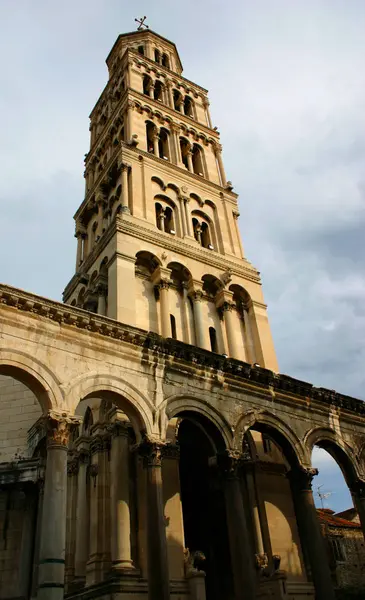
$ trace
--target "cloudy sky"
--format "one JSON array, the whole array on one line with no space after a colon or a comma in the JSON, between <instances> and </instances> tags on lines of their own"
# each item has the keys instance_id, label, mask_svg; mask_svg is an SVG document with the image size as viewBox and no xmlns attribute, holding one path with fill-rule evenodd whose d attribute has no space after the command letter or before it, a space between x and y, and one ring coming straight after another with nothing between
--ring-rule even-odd
<instances>
[{"instance_id":1,"label":"cloudy sky","mask_svg":"<svg viewBox=\"0 0 365 600\"><path fill-rule=\"evenodd\" d=\"M365 272L364 259L365 191L365 138L364 119L365 91L365 3L361 0L183 0L141 0L137 3L120 0L64 0L60 3L37 0L0 0L0 53L1 69L0 106L2 121L0 140L1 204L0 281L60 300L63 288L74 272L75 248L73 214L83 197L83 157L88 149L88 114L105 84L108 75L104 61L118 34L135 29L134 17L146 14L151 28L176 42L183 62L185 76L210 89L212 119L221 132L227 174L240 196L241 227L246 255L261 272L281 372L365 399Z\"/></svg>"}]
</instances>

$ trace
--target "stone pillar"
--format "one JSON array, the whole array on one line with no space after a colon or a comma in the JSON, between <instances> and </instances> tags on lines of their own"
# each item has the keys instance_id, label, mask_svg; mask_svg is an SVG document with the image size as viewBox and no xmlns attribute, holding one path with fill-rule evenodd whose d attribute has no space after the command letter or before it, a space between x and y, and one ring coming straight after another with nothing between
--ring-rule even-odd
<instances>
[{"instance_id":1,"label":"stone pillar","mask_svg":"<svg viewBox=\"0 0 365 600\"><path fill-rule=\"evenodd\" d=\"M216 144L215 149L215 154L217 159L222 186L224 187L227 185L227 181L221 153L221 146Z\"/></svg>"},{"instance_id":2,"label":"stone pillar","mask_svg":"<svg viewBox=\"0 0 365 600\"><path fill-rule=\"evenodd\" d=\"M188 206L190 199L187 197L183 197L185 212L186 225L187 235L191 237L192 237L192 226L189 209L188 210Z\"/></svg>"},{"instance_id":3,"label":"stone pillar","mask_svg":"<svg viewBox=\"0 0 365 600\"><path fill-rule=\"evenodd\" d=\"M151 83L148 90L149 94L149 97L153 99L154 97L154 85L151 81Z\"/></svg>"},{"instance_id":4,"label":"stone pillar","mask_svg":"<svg viewBox=\"0 0 365 600\"><path fill-rule=\"evenodd\" d=\"M288 474L291 486L299 532L304 556L308 559L311 569L311 573L316 594L317 599L335 600L335 597L327 553L323 536L321 530L313 497L312 488L312 478L319 472L315 469L302 469L298 467L292 469Z\"/></svg>"},{"instance_id":5,"label":"stone pillar","mask_svg":"<svg viewBox=\"0 0 365 600\"><path fill-rule=\"evenodd\" d=\"M180 211L181 219L181 223L182 237L186 237L185 236L187 233L186 222L186 218L184 204L183 198L184 197L180 196L177 198L179 199Z\"/></svg>"},{"instance_id":6,"label":"stone pillar","mask_svg":"<svg viewBox=\"0 0 365 600\"><path fill-rule=\"evenodd\" d=\"M67 417L52 412L44 418L47 434L47 455L41 535L38 586L38 600L62 600L64 596L65 546L66 528L67 480L67 447L71 428L77 424L77 418Z\"/></svg>"},{"instance_id":7,"label":"stone pillar","mask_svg":"<svg viewBox=\"0 0 365 600\"><path fill-rule=\"evenodd\" d=\"M120 573L134 571L131 552L131 532L130 509L129 470L129 445L127 421L120 420L116 420L111 427L112 431L111 460L111 515L112 537L112 569Z\"/></svg>"},{"instance_id":8,"label":"stone pillar","mask_svg":"<svg viewBox=\"0 0 365 600\"><path fill-rule=\"evenodd\" d=\"M234 583L234 596L235 600L255 600L256 596L256 578L254 558L254 552L250 545L250 538L243 503L238 472L242 462L242 454L228 450L223 454L218 456L218 465L223 476L227 520L231 560Z\"/></svg>"},{"instance_id":9,"label":"stone pillar","mask_svg":"<svg viewBox=\"0 0 365 600\"><path fill-rule=\"evenodd\" d=\"M67 483L67 506L66 529L66 541L65 564L65 577L66 591L68 591L69 583L74 579L75 563L75 548L76 538L75 534L76 522L77 490L78 458L73 453L68 456L67 471L68 478Z\"/></svg>"},{"instance_id":10,"label":"stone pillar","mask_svg":"<svg viewBox=\"0 0 365 600\"><path fill-rule=\"evenodd\" d=\"M103 194L99 192L96 198L96 202L98 211L97 222L97 228L95 234L95 240L99 237L101 237L103 230L103 212L104 198Z\"/></svg>"},{"instance_id":11,"label":"stone pillar","mask_svg":"<svg viewBox=\"0 0 365 600\"><path fill-rule=\"evenodd\" d=\"M40 547L41 536L42 520L43 506L44 488L44 479L40 479L38 482L38 507L36 527L35 535L34 550L33 566L32 573L32 578L31 599L33 600L37 598L38 582L39 563Z\"/></svg>"},{"instance_id":12,"label":"stone pillar","mask_svg":"<svg viewBox=\"0 0 365 600\"><path fill-rule=\"evenodd\" d=\"M130 213L129 205L129 201L128 178L128 165L122 163L121 167L122 173L122 183L121 198L122 212Z\"/></svg>"},{"instance_id":13,"label":"stone pillar","mask_svg":"<svg viewBox=\"0 0 365 600\"><path fill-rule=\"evenodd\" d=\"M180 144L179 136L180 130L180 126L176 124L172 123L171 128L173 136L175 152L175 156L176 164L180 167L184 167L182 160Z\"/></svg>"},{"instance_id":14,"label":"stone pillar","mask_svg":"<svg viewBox=\"0 0 365 600\"><path fill-rule=\"evenodd\" d=\"M158 218L159 218L159 228L161 231L165 231L165 224L164 226L165 218L165 214L164 209L161 209L161 212Z\"/></svg>"},{"instance_id":15,"label":"stone pillar","mask_svg":"<svg viewBox=\"0 0 365 600\"><path fill-rule=\"evenodd\" d=\"M82 244L83 240L82 239L82 235L80 231L78 230L75 234L76 239L77 237L77 247L76 266L76 271L78 271L80 265L82 260Z\"/></svg>"},{"instance_id":16,"label":"stone pillar","mask_svg":"<svg viewBox=\"0 0 365 600\"><path fill-rule=\"evenodd\" d=\"M32 563L35 527L35 520L37 504L37 498L36 487L33 485L26 489L25 487L25 505L20 552L19 563L19 595L23 598L28 598L29 589L32 572Z\"/></svg>"},{"instance_id":17,"label":"stone pillar","mask_svg":"<svg viewBox=\"0 0 365 600\"><path fill-rule=\"evenodd\" d=\"M97 289L98 299L98 305L97 310L98 314L106 316L106 301L107 287L104 285L100 284Z\"/></svg>"},{"instance_id":18,"label":"stone pillar","mask_svg":"<svg viewBox=\"0 0 365 600\"><path fill-rule=\"evenodd\" d=\"M88 559L89 519L89 512L87 484L89 460L89 452L85 449L80 449L78 458L79 462L77 494L76 519L75 571L75 577L80 581L84 581L86 576L86 564Z\"/></svg>"},{"instance_id":19,"label":"stone pillar","mask_svg":"<svg viewBox=\"0 0 365 600\"><path fill-rule=\"evenodd\" d=\"M196 345L202 348L206 348L204 330L202 310L202 299L203 293L199 290L190 293L190 297L192 298L193 305L194 321L195 329Z\"/></svg>"},{"instance_id":20,"label":"stone pillar","mask_svg":"<svg viewBox=\"0 0 365 600\"><path fill-rule=\"evenodd\" d=\"M152 140L153 138L154 155L158 157L159 157L159 137L158 133L155 133L154 132Z\"/></svg>"},{"instance_id":21,"label":"stone pillar","mask_svg":"<svg viewBox=\"0 0 365 600\"><path fill-rule=\"evenodd\" d=\"M110 435L105 433L105 429L101 428L91 439L91 464L89 468L90 482L90 540L89 557L86 567L86 584L91 585L96 584L103 580L111 565L110 496L109 492L110 478L109 467Z\"/></svg>"},{"instance_id":22,"label":"stone pillar","mask_svg":"<svg viewBox=\"0 0 365 600\"><path fill-rule=\"evenodd\" d=\"M212 128L212 124L210 115L209 106L210 104L208 100L207 99L203 99L203 104L205 111L207 123L208 127Z\"/></svg>"},{"instance_id":23,"label":"stone pillar","mask_svg":"<svg viewBox=\"0 0 365 600\"><path fill-rule=\"evenodd\" d=\"M247 349L247 353L248 357L247 360L253 364L256 362L256 358L253 339L250 321L250 317L248 312L246 308L243 308L243 314L245 329Z\"/></svg>"},{"instance_id":24,"label":"stone pillar","mask_svg":"<svg viewBox=\"0 0 365 600\"><path fill-rule=\"evenodd\" d=\"M188 169L190 172L194 172L193 164L192 159L192 152L190 149L187 153L187 157Z\"/></svg>"},{"instance_id":25,"label":"stone pillar","mask_svg":"<svg viewBox=\"0 0 365 600\"><path fill-rule=\"evenodd\" d=\"M236 307L233 303L228 302L224 302L221 307L224 314L224 321L226 329L227 340L228 342L229 356L237 359L241 359L241 353L238 348L236 340L236 336L237 324L234 323L234 315Z\"/></svg>"},{"instance_id":26,"label":"stone pillar","mask_svg":"<svg viewBox=\"0 0 365 600\"><path fill-rule=\"evenodd\" d=\"M170 600L170 591L166 533L164 514L161 465L162 467L162 452L164 445L159 441L150 439L146 437L140 445L140 451L144 459L144 465L147 471L147 501L146 505L147 513L148 572L148 580L149 600Z\"/></svg>"},{"instance_id":27,"label":"stone pillar","mask_svg":"<svg viewBox=\"0 0 365 600\"><path fill-rule=\"evenodd\" d=\"M160 298L160 308L161 330L161 335L166 338L171 336L171 331L169 313L169 296L168 298L169 281L165 280L161 280L158 286Z\"/></svg>"},{"instance_id":28,"label":"stone pillar","mask_svg":"<svg viewBox=\"0 0 365 600\"><path fill-rule=\"evenodd\" d=\"M174 108L173 92L172 89L173 88L172 83L169 79L166 83L167 88L168 92L168 103L171 108Z\"/></svg>"},{"instance_id":29,"label":"stone pillar","mask_svg":"<svg viewBox=\"0 0 365 600\"><path fill-rule=\"evenodd\" d=\"M133 131L133 119L134 101L129 101L127 107L127 139L128 141L132 139Z\"/></svg>"},{"instance_id":30,"label":"stone pillar","mask_svg":"<svg viewBox=\"0 0 365 600\"><path fill-rule=\"evenodd\" d=\"M183 297L182 312L182 318L183 340L184 342L190 344L192 343L191 337L191 329L189 317L189 307L188 290L188 286L187 282L182 282L182 293Z\"/></svg>"},{"instance_id":31,"label":"stone pillar","mask_svg":"<svg viewBox=\"0 0 365 600\"><path fill-rule=\"evenodd\" d=\"M359 515L361 525L363 534L365 539L365 482L358 479L351 485L350 489L353 499L354 505Z\"/></svg>"}]
</instances>

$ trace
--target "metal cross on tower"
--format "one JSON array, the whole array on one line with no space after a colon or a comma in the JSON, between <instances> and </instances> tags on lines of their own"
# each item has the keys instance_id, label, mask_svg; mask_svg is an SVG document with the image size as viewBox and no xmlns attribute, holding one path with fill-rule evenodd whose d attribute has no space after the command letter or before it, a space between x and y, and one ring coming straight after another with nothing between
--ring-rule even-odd
<instances>
[{"instance_id":1,"label":"metal cross on tower","mask_svg":"<svg viewBox=\"0 0 365 600\"><path fill-rule=\"evenodd\" d=\"M149 27L146 23L145 25L146 16L145 16L139 19L135 18L135 21L140 24L139 25L137 29L138 30L148 29Z\"/></svg>"}]
</instances>

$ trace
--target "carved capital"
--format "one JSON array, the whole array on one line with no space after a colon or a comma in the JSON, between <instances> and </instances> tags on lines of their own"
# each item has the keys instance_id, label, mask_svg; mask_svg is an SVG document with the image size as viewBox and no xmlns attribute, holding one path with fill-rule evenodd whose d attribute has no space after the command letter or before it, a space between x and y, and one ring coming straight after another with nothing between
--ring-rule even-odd
<instances>
[{"instance_id":1,"label":"carved capital","mask_svg":"<svg viewBox=\"0 0 365 600\"><path fill-rule=\"evenodd\" d=\"M160 440L156 440L147 436L145 436L143 440L139 445L138 450L143 459L144 466L147 468L157 467L161 467L162 463L163 453L166 444Z\"/></svg>"},{"instance_id":2,"label":"carved capital","mask_svg":"<svg viewBox=\"0 0 365 600\"><path fill-rule=\"evenodd\" d=\"M314 476L318 475L318 469L314 468L308 468L298 467L290 470L287 475L289 479L298 491L312 491L312 481Z\"/></svg>"},{"instance_id":3,"label":"carved capital","mask_svg":"<svg viewBox=\"0 0 365 600\"><path fill-rule=\"evenodd\" d=\"M110 435L108 434L99 434L92 438L91 437L90 448L91 454L93 454L110 451L110 446L111 442Z\"/></svg>"},{"instance_id":4,"label":"carved capital","mask_svg":"<svg viewBox=\"0 0 365 600\"><path fill-rule=\"evenodd\" d=\"M166 444L163 449L163 458L170 459L178 460L180 457L180 447L178 443L166 443Z\"/></svg>"},{"instance_id":5,"label":"carved capital","mask_svg":"<svg viewBox=\"0 0 365 600\"><path fill-rule=\"evenodd\" d=\"M234 303L230 302L223 302L223 303L220 307L220 308L223 313L226 312L230 312L234 310L235 310L236 307Z\"/></svg>"},{"instance_id":6,"label":"carved capital","mask_svg":"<svg viewBox=\"0 0 365 600\"><path fill-rule=\"evenodd\" d=\"M158 283L156 287L160 290L163 289L168 290L171 285L172 282L170 280L166 279L161 279L159 283Z\"/></svg>"},{"instance_id":7,"label":"carved capital","mask_svg":"<svg viewBox=\"0 0 365 600\"><path fill-rule=\"evenodd\" d=\"M217 465L220 472L225 479L236 479L239 475L239 471L242 466L244 462L244 457L241 452L235 450L227 449L222 453L217 456Z\"/></svg>"},{"instance_id":8,"label":"carved capital","mask_svg":"<svg viewBox=\"0 0 365 600\"><path fill-rule=\"evenodd\" d=\"M67 472L68 476L73 476L78 474L79 468L79 462L77 457L75 457L71 459L73 460L68 461L67 464Z\"/></svg>"},{"instance_id":9,"label":"carved capital","mask_svg":"<svg viewBox=\"0 0 365 600\"><path fill-rule=\"evenodd\" d=\"M128 437L129 435L129 426L127 421L117 420L115 422L109 425L108 425L107 429L111 434L113 438L120 437Z\"/></svg>"},{"instance_id":10,"label":"carved capital","mask_svg":"<svg viewBox=\"0 0 365 600\"><path fill-rule=\"evenodd\" d=\"M80 419L76 417L67 415L66 413L59 414L51 410L44 418L44 424L46 432L47 442L47 448L61 447L67 449L71 434L77 428L80 423Z\"/></svg>"},{"instance_id":11,"label":"carved capital","mask_svg":"<svg viewBox=\"0 0 365 600\"><path fill-rule=\"evenodd\" d=\"M194 302L201 302L203 298L203 294L204 295L202 290L193 290L189 292L189 296L193 301Z\"/></svg>"}]
</instances>

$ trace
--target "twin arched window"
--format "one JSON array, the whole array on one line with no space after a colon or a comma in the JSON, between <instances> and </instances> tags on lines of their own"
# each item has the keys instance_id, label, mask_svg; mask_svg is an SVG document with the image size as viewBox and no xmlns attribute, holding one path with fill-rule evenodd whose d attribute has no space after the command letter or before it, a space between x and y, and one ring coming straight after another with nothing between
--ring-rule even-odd
<instances>
[{"instance_id":1,"label":"twin arched window","mask_svg":"<svg viewBox=\"0 0 365 600\"><path fill-rule=\"evenodd\" d=\"M203 154L203 150L199 145L194 143L192 146L188 140L184 138L180 138L180 142L181 158L183 163L188 170L196 174L201 176L205 176L205 172Z\"/></svg>"},{"instance_id":2,"label":"twin arched window","mask_svg":"<svg viewBox=\"0 0 365 600\"><path fill-rule=\"evenodd\" d=\"M184 97L181 92L176 89L173 90L173 95L174 109L194 119L194 103L191 97L187 95Z\"/></svg>"},{"instance_id":3,"label":"twin arched window","mask_svg":"<svg viewBox=\"0 0 365 600\"><path fill-rule=\"evenodd\" d=\"M155 62L156 62L167 68L170 68L169 58L167 54L165 53L161 53L159 49L156 48L154 53L155 57Z\"/></svg>"},{"instance_id":4,"label":"twin arched window","mask_svg":"<svg viewBox=\"0 0 365 600\"><path fill-rule=\"evenodd\" d=\"M202 247L212 250L214 249L212 242L211 228L208 220L201 217L197 215L195 217L194 214L192 220L194 237Z\"/></svg>"},{"instance_id":5,"label":"twin arched window","mask_svg":"<svg viewBox=\"0 0 365 600\"><path fill-rule=\"evenodd\" d=\"M158 132L156 125L150 121L146 121L146 128L147 150L150 154L154 154L165 160L170 160L170 152L169 135L169 131L162 126Z\"/></svg>"},{"instance_id":6,"label":"twin arched window","mask_svg":"<svg viewBox=\"0 0 365 600\"><path fill-rule=\"evenodd\" d=\"M156 224L158 229L167 233L174 235L176 232L174 218L174 212L172 207L168 206L163 206L159 201L155 205Z\"/></svg>"}]
</instances>

